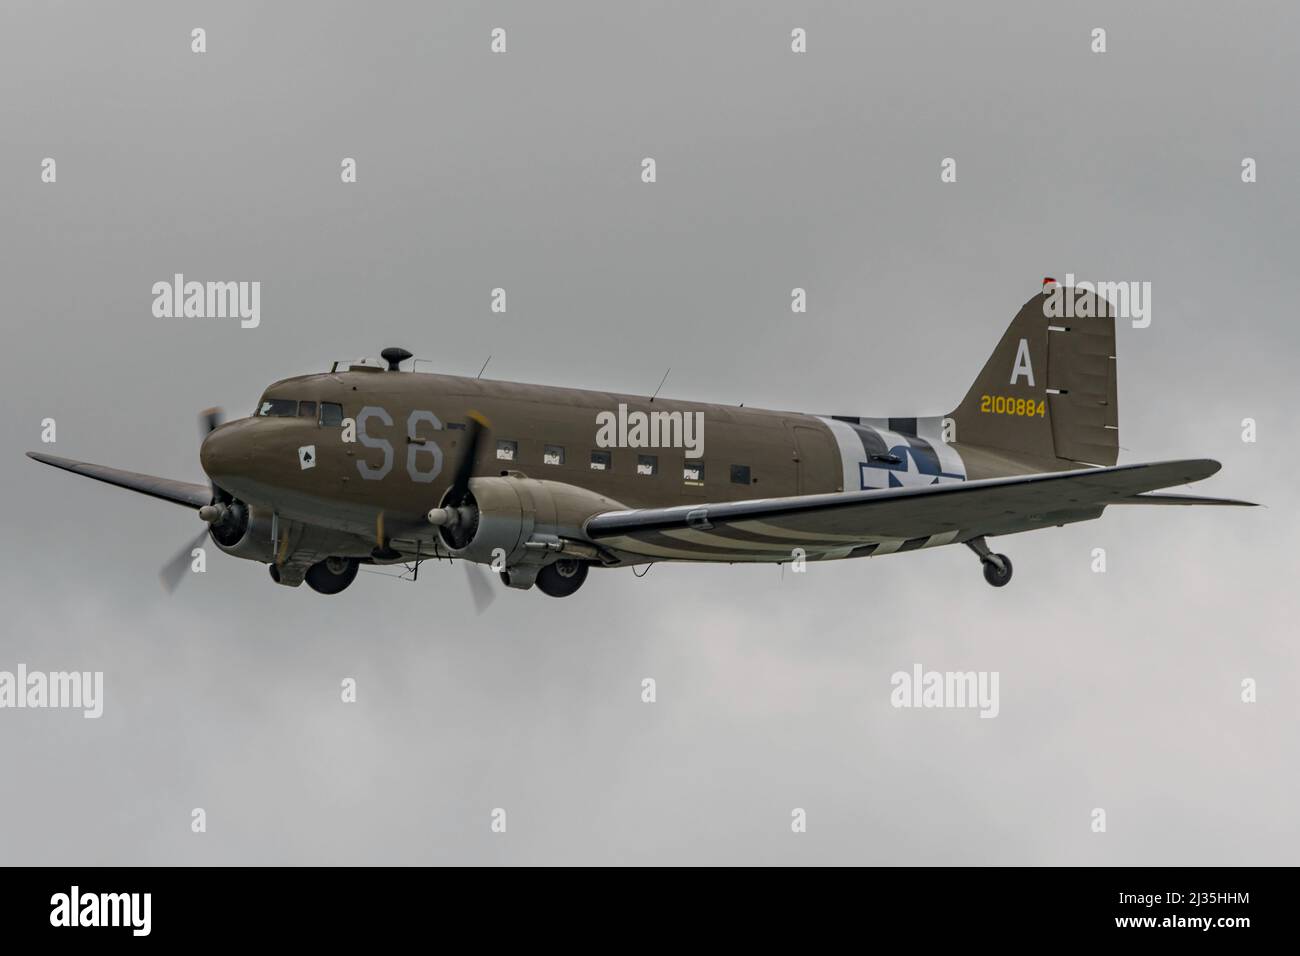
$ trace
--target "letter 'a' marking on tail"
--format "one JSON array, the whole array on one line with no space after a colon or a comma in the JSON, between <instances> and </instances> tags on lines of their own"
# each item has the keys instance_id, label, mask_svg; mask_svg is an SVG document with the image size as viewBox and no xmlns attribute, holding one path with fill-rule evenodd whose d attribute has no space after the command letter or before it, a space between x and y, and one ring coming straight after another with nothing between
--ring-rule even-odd
<instances>
[{"instance_id":1,"label":"letter 'a' marking on tail","mask_svg":"<svg viewBox=\"0 0 1300 956\"><path fill-rule=\"evenodd\" d=\"M1030 355L1028 340L1021 337L1019 343L1010 381L1012 385L1016 384L1018 378L1023 375L1028 377L1028 384L1031 388L1035 386L1034 375Z\"/></svg>"}]
</instances>

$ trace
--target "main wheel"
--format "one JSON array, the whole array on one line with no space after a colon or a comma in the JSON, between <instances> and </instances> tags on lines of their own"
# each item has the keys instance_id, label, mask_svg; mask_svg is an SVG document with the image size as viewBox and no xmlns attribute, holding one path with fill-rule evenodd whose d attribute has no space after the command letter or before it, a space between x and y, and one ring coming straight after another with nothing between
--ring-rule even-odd
<instances>
[{"instance_id":1,"label":"main wheel","mask_svg":"<svg viewBox=\"0 0 1300 956\"><path fill-rule=\"evenodd\" d=\"M305 574L305 581L314 591L324 594L337 594L346 589L357 576L359 565L355 558L330 557L311 566Z\"/></svg>"},{"instance_id":2,"label":"main wheel","mask_svg":"<svg viewBox=\"0 0 1300 956\"><path fill-rule=\"evenodd\" d=\"M1010 560L1003 554L992 555L1003 563L1001 570L993 560L984 560L983 565L984 577L989 584L995 587L1003 587L1011 580L1013 568Z\"/></svg>"},{"instance_id":3,"label":"main wheel","mask_svg":"<svg viewBox=\"0 0 1300 956\"><path fill-rule=\"evenodd\" d=\"M542 568L537 575L536 584L543 593L553 597L561 597L571 595L579 589L587 577L589 566L587 562L567 558L563 558Z\"/></svg>"}]
</instances>

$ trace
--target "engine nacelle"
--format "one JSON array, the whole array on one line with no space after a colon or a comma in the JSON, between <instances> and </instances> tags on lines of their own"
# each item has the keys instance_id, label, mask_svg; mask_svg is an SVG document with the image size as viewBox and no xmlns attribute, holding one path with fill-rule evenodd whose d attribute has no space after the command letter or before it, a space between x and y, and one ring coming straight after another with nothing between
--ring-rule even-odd
<instances>
[{"instance_id":1,"label":"engine nacelle","mask_svg":"<svg viewBox=\"0 0 1300 956\"><path fill-rule=\"evenodd\" d=\"M503 554L506 568L521 565L541 566L549 556L562 553L572 556L575 545L560 540L583 539L582 526L593 514L626 508L620 502L567 483L528 478L515 471L505 476L470 479L469 485L471 510L475 517L470 527L439 527L440 538L456 557L487 564ZM596 557L595 548L588 547L580 556Z\"/></svg>"},{"instance_id":2,"label":"engine nacelle","mask_svg":"<svg viewBox=\"0 0 1300 956\"><path fill-rule=\"evenodd\" d=\"M210 526L210 537L222 551L236 557L267 563L274 561L275 547L272 537L272 519L270 513L236 500L226 505L222 517Z\"/></svg>"}]
</instances>

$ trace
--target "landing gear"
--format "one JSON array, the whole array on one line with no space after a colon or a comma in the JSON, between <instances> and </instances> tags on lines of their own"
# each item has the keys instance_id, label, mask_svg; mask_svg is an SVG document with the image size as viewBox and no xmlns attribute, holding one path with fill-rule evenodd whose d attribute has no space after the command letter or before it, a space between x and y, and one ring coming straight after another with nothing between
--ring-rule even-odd
<instances>
[{"instance_id":1,"label":"landing gear","mask_svg":"<svg viewBox=\"0 0 1300 956\"><path fill-rule=\"evenodd\" d=\"M355 578L358 572L358 561L354 558L330 557L313 565L306 572L305 581L314 591L324 594L337 594L346 589Z\"/></svg>"},{"instance_id":2,"label":"landing gear","mask_svg":"<svg viewBox=\"0 0 1300 956\"><path fill-rule=\"evenodd\" d=\"M1011 561L1006 555L991 552L982 535L965 543L979 556L983 566L984 577L991 586L998 587L1004 587L1011 579L1013 570Z\"/></svg>"},{"instance_id":3,"label":"landing gear","mask_svg":"<svg viewBox=\"0 0 1300 956\"><path fill-rule=\"evenodd\" d=\"M995 587L1003 587L1011 580L1013 570L1011 562L1004 554L994 554L990 559L983 562L983 571L986 582ZM1000 561L1002 566L995 565L995 560Z\"/></svg>"},{"instance_id":4,"label":"landing gear","mask_svg":"<svg viewBox=\"0 0 1300 956\"><path fill-rule=\"evenodd\" d=\"M540 569L537 575L536 583L539 589L548 596L561 597L571 595L579 589L587 577L589 566L587 562L569 558L562 558Z\"/></svg>"}]
</instances>

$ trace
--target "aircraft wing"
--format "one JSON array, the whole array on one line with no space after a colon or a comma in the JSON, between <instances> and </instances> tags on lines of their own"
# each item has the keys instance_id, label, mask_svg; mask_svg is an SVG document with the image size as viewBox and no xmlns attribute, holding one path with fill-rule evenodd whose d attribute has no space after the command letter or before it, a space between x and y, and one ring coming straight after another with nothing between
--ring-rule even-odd
<instances>
[{"instance_id":1,"label":"aircraft wing","mask_svg":"<svg viewBox=\"0 0 1300 956\"><path fill-rule=\"evenodd\" d=\"M209 504L212 498L212 491L209 485L177 481L34 452L27 452L28 457L45 464L177 504L196 509Z\"/></svg>"},{"instance_id":2,"label":"aircraft wing","mask_svg":"<svg viewBox=\"0 0 1300 956\"><path fill-rule=\"evenodd\" d=\"M787 561L796 547L808 554L834 557L878 554L1018 532L1098 517L1107 505L1117 503L1171 503L1160 496L1145 500L1142 493L1207 478L1219 470L1220 463L1210 460L1185 460L1087 469L921 486L610 512L591 517L585 525L585 533L600 545L630 553L668 560ZM1196 503L1246 504L1250 503L1212 499L1195 499Z\"/></svg>"}]
</instances>

